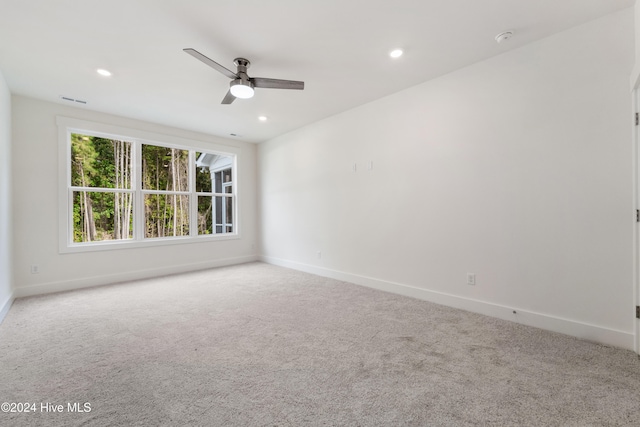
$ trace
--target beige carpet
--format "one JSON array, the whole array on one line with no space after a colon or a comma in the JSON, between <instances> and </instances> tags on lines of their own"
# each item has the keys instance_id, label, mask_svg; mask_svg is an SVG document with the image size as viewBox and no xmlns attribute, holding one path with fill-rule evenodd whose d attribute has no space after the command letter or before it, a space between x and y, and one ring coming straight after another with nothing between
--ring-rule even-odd
<instances>
[{"instance_id":1,"label":"beige carpet","mask_svg":"<svg viewBox=\"0 0 640 427\"><path fill-rule=\"evenodd\" d=\"M17 300L0 328L0 402L36 403L36 413L0 413L1 426L207 425L220 426L640 426L640 362L636 354L524 326L261 263L254 263L187 274ZM90 412L69 412L69 402L77 408L88 402ZM46 404L63 405L63 412L45 412Z\"/></svg>"}]
</instances>

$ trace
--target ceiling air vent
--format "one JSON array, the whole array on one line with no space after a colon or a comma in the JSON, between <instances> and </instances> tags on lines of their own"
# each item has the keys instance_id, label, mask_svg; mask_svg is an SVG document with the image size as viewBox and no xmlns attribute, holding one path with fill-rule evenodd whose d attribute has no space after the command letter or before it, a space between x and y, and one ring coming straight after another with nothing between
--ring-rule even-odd
<instances>
[{"instance_id":1,"label":"ceiling air vent","mask_svg":"<svg viewBox=\"0 0 640 427\"><path fill-rule=\"evenodd\" d=\"M61 95L60 98L61 99L65 101L70 102L82 104L87 104L87 101L76 99L70 97L64 96Z\"/></svg>"}]
</instances>

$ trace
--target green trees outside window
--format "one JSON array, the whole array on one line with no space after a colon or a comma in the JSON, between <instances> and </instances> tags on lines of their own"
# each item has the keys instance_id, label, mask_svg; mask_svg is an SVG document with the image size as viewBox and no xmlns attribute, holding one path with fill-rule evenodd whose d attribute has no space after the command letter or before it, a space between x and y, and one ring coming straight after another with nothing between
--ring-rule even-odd
<instances>
[{"instance_id":1,"label":"green trees outside window","mask_svg":"<svg viewBox=\"0 0 640 427\"><path fill-rule=\"evenodd\" d=\"M188 150L142 144L142 186L144 190L156 191L152 194L145 194L144 199L145 213L145 238L172 236L184 236L189 235L189 195L179 194L189 191L189 179L188 175L189 163Z\"/></svg>"},{"instance_id":2,"label":"green trees outside window","mask_svg":"<svg viewBox=\"0 0 640 427\"><path fill-rule=\"evenodd\" d=\"M77 189L73 194L73 242L86 242L132 238L132 226L133 194L129 191L116 191L120 190L131 190L131 161L132 155L130 142L76 134L71 134L71 185Z\"/></svg>"}]
</instances>

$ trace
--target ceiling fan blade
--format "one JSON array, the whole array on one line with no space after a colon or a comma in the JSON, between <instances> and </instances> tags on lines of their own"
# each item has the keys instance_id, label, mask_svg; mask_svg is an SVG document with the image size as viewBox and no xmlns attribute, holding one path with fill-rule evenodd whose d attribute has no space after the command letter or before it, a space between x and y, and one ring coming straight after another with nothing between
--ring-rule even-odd
<instances>
[{"instance_id":1,"label":"ceiling fan blade","mask_svg":"<svg viewBox=\"0 0 640 427\"><path fill-rule=\"evenodd\" d=\"M232 79L239 78L236 74L225 67L212 60L194 49L190 48L186 48L182 50L195 58L206 64L228 77Z\"/></svg>"},{"instance_id":2,"label":"ceiling fan blade","mask_svg":"<svg viewBox=\"0 0 640 427\"><path fill-rule=\"evenodd\" d=\"M264 88L288 89L299 90L304 90L304 82L300 81L287 80L264 78L257 77L255 78L249 78L255 87Z\"/></svg>"},{"instance_id":3,"label":"ceiling fan blade","mask_svg":"<svg viewBox=\"0 0 640 427\"><path fill-rule=\"evenodd\" d=\"M237 98L232 94L231 94L230 90L229 90L223 99L221 103L222 104L230 104Z\"/></svg>"}]
</instances>

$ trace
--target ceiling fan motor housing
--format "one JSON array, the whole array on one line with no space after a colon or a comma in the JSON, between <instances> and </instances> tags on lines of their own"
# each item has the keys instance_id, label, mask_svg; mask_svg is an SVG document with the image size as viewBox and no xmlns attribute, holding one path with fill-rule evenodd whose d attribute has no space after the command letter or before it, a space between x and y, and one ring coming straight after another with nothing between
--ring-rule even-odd
<instances>
[{"instance_id":1,"label":"ceiling fan motor housing","mask_svg":"<svg viewBox=\"0 0 640 427\"><path fill-rule=\"evenodd\" d=\"M236 58L235 60L234 58L234 63L237 67L238 73L242 72L246 73L247 70L250 66L250 61L244 58Z\"/></svg>"}]
</instances>

